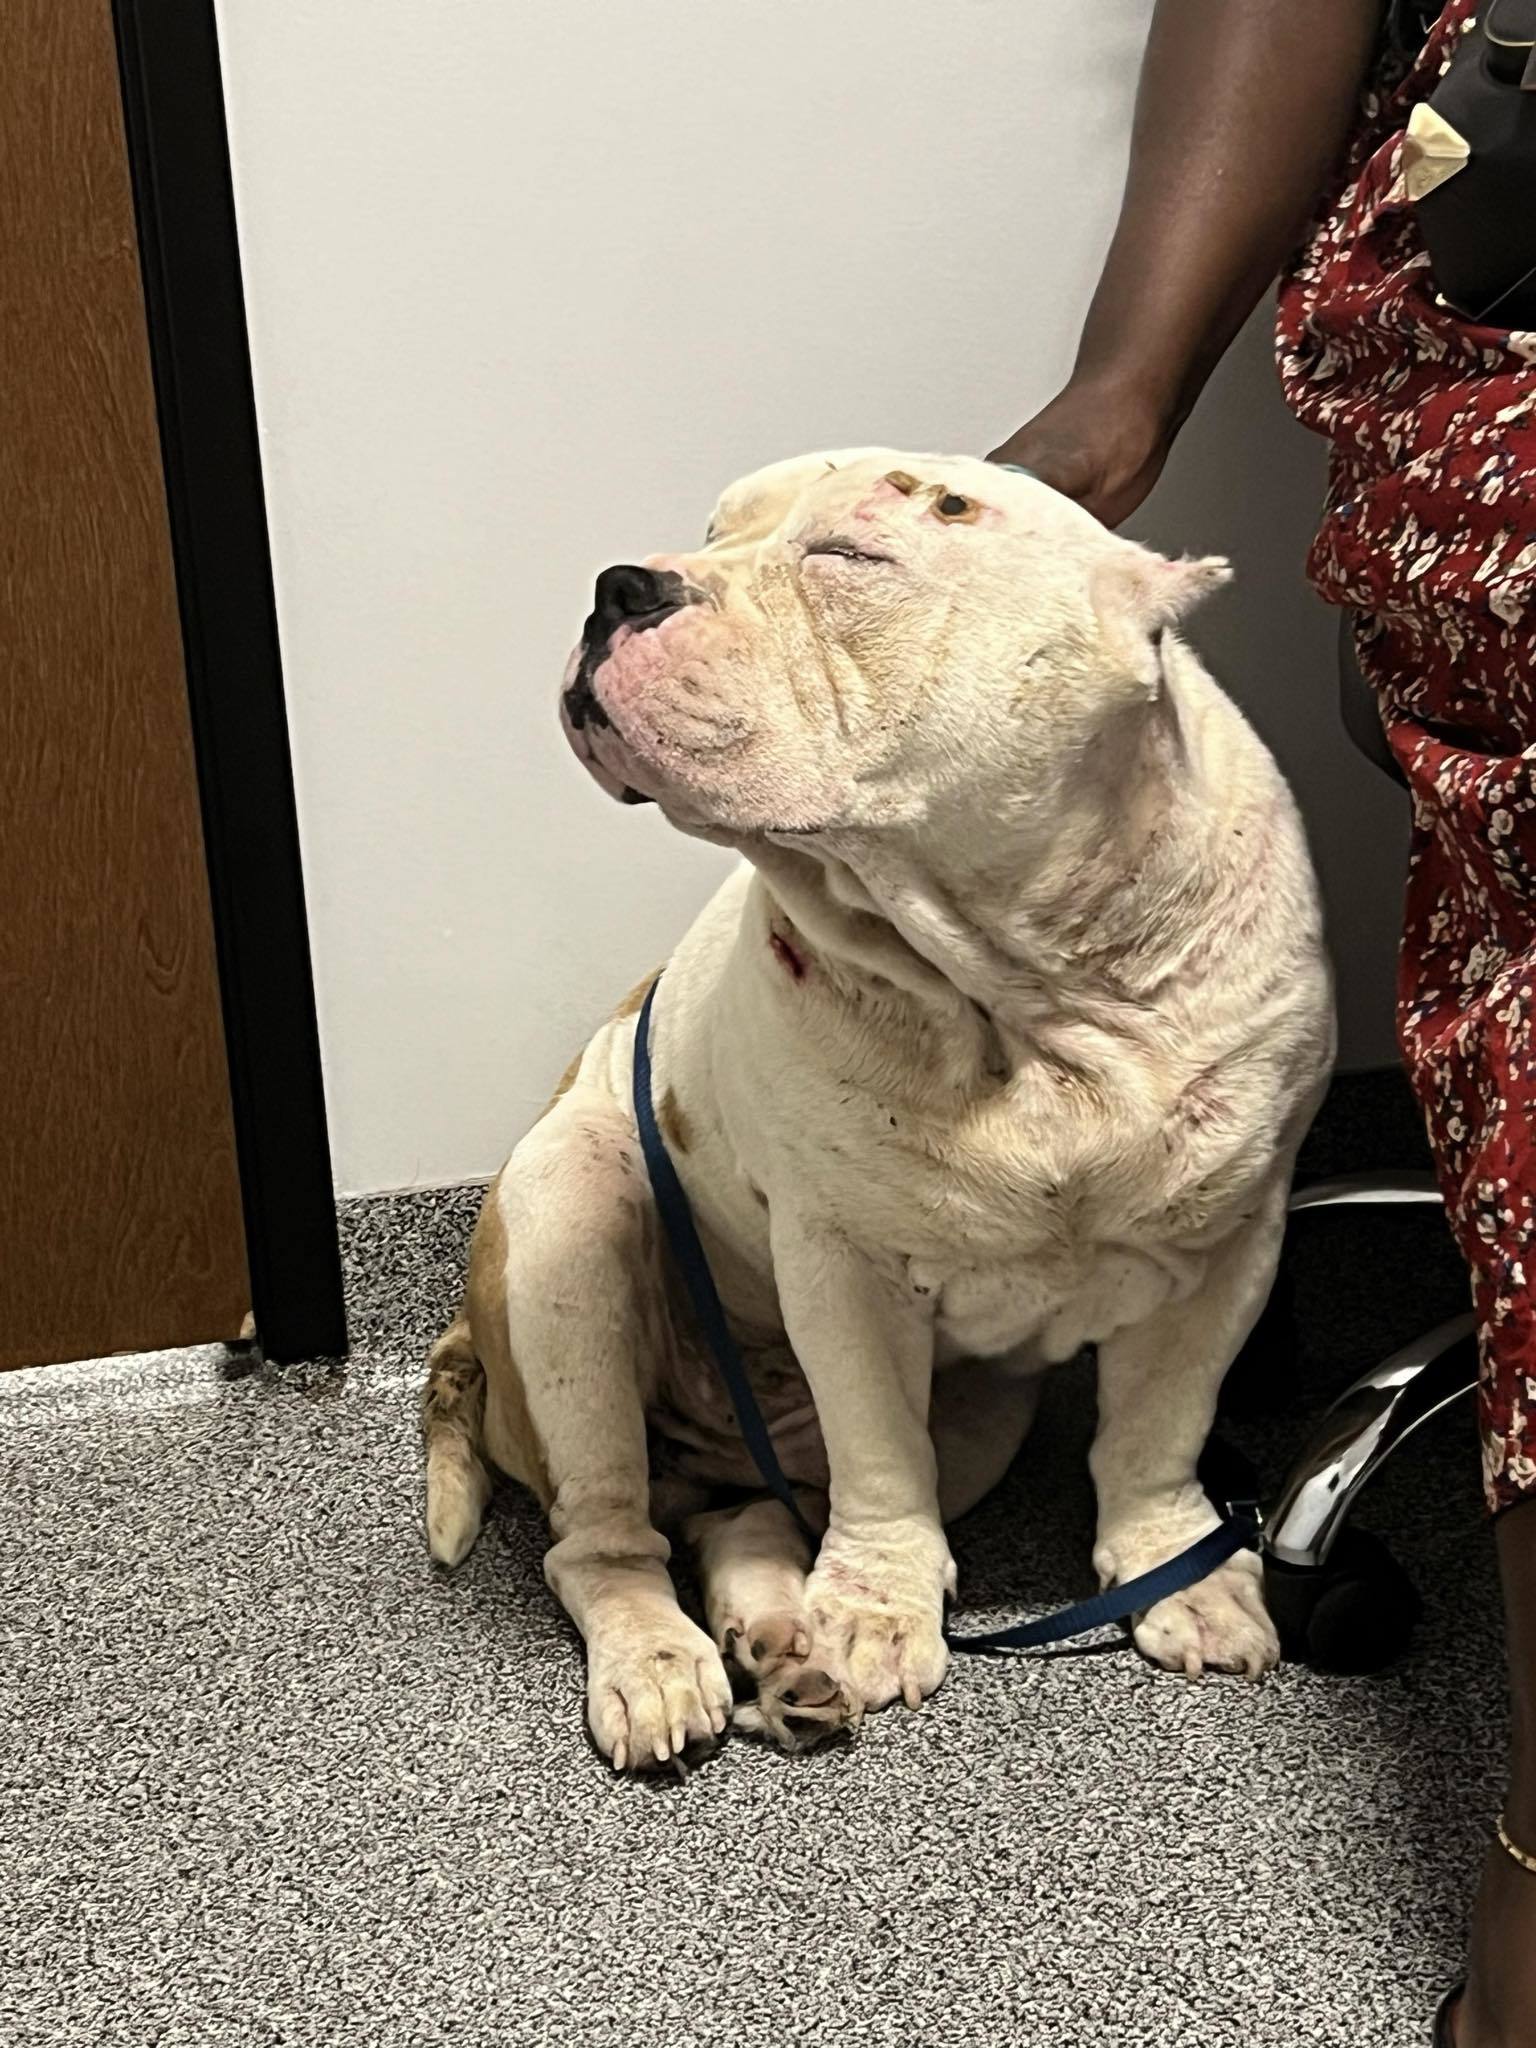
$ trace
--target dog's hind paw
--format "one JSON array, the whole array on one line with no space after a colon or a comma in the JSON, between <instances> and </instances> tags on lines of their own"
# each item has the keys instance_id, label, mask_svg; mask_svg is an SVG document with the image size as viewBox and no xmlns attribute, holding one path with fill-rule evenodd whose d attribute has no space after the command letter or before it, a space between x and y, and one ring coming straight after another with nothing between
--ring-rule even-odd
<instances>
[{"instance_id":1,"label":"dog's hind paw","mask_svg":"<svg viewBox=\"0 0 1536 2048\"><path fill-rule=\"evenodd\" d=\"M726 1629L724 1647L729 1662L756 1685L756 1694L737 1702L732 1723L738 1731L766 1736L787 1752L799 1753L836 1734L856 1728L859 1717L852 1695L823 1667L811 1661L811 1635L800 1614L785 1609Z\"/></svg>"},{"instance_id":2,"label":"dog's hind paw","mask_svg":"<svg viewBox=\"0 0 1536 2048\"><path fill-rule=\"evenodd\" d=\"M737 1705L732 1723L741 1732L763 1734L791 1755L805 1751L832 1736L856 1730L862 1713L850 1692L827 1671L800 1658L789 1658L770 1674L759 1678L757 1696Z\"/></svg>"}]
</instances>

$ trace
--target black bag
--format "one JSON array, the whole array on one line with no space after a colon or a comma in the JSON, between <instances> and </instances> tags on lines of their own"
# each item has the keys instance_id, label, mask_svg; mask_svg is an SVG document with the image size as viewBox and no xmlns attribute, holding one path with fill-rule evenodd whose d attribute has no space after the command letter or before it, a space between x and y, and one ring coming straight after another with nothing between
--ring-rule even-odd
<instances>
[{"instance_id":1,"label":"black bag","mask_svg":"<svg viewBox=\"0 0 1536 2048\"><path fill-rule=\"evenodd\" d=\"M1450 68L1428 100L1414 110L1404 147L1404 165L1435 284L1443 301L1470 321L1504 328L1536 328L1536 0L1485 0L1462 39Z\"/></svg>"}]
</instances>

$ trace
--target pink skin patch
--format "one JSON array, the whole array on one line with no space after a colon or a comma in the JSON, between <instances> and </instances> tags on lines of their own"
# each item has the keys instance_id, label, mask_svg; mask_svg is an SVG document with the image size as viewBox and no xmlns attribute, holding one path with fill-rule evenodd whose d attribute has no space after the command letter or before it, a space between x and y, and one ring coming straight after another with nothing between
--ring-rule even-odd
<instances>
[{"instance_id":1,"label":"pink skin patch","mask_svg":"<svg viewBox=\"0 0 1536 2048\"><path fill-rule=\"evenodd\" d=\"M855 506L848 517L861 525L887 518L895 507L905 500L914 504L924 525L964 524L970 526L997 527L1003 524L1003 515L997 508L988 506L957 491L954 495L963 499L969 509L961 516L945 516L935 509L941 496L936 487L906 479L900 484L887 475L875 485L870 495Z\"/></svg>"},{"instance_id":2,"label":"pink skin patch","mask_svg":"<svg viewBox=\"0 0 1536 2048\"><path fill-rule=\"evenodd\" d=\"M593 674L594 687L608 715L623 724L629 711L640 710L659 688L664 688L678 659L677 630L680 625L686 633L695 623L685 611L639 632L632 625L621 625L614 634L603 659Z\"/></svg>"},{"instance_id":3,"label":"pink skin patch","mask_svg":"<svg viewBox=\"0 0 1536 2048\"><path fill-rule=\"evenodd\" d=\"M585 720L580 730L573 729L564 699L581 668L581 649L567 665L561 700L562 727L573 750L609 795L621 796L626 788L657 799L665 789L677 794L709 781L709 760L723 748L736 744L747 731L746 720L727 711L712 717L707 696L699 697L696 683L677 682L680 659L704 666L719 631L719 620L711 607L694 604L650 627L620 624L587 682L603 716Z\"/></svg>"},{"instance_id":4,"label":"pink skin patch","mask_svg":"<svg viewBox=\"0 0 1536 2048\"><path fill-rule=\"evenodd\" d=\"M629 788L651 796L644 771L612 722L605 726L589 724L579 730L572 725L565 702L566 695L579 670L584 652L578 645L568 659L560 688L560 724L574 753L606 794L620 799ZM657 652L645 648L643 642L664 631L666 622L641 636L631 623L621 623L611 636L605 656L592 678L594 693L611 722L615 709L622 709L626 696L635 696L647 677L664 667ZM625 664L615 664L615 656L631 642L636 642ZM638 677L631 675L625 689L626 672L638 669Z\"/></svg>"}]
</instances>

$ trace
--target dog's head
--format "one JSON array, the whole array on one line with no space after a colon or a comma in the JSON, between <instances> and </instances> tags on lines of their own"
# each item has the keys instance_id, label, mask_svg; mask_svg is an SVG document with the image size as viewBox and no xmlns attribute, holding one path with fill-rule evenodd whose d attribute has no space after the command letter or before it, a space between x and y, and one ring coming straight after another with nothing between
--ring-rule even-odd
<instances>
[{"instance_id":1,"label":"dog's head","mask_svg":"<svg viewBox=\"0 0 1536 2048\"><path fill-rule=\"evenodd\" d=\"M919 822L950 793L1017 804L1049 790L1111 724L1159 694L1161 633L1228 573L1219 560L1172 562L1111 534L1080 508L1036 480L969 458L936 458L876 449L812 456L776 464L731 487L719 501L701 549L607 569L562 685L562 719L575 750L606 790L631 802L653 798L681 828L728 841Z\"/></svg>"}]
</instances>

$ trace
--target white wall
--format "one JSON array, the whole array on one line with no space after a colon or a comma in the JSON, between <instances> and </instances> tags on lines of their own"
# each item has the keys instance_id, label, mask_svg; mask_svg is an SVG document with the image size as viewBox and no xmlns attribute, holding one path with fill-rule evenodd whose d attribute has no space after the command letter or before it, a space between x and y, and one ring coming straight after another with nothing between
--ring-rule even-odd
<instances>
[{"instance_id":1,"label":"white wall","mask_svg":"<svg viewBox=\"0 0 1536 2048\"><path fill-rule=\"evenodd\" d=\"M718 871L718 857L601 798L566 753L555 723L555 685L598 567L696 536L717 486L749 465L809 446L865 441L985 451L1061 378L1116 205L1147 0L835 0L221 0L220 17L338 1184L353 1191L489 1172L610 999L662 955ZM1227 549L1242 575L1196 635L1287 762L1317 834L1343 966L1346 1058L1390 1058L1389 979L1401 822L1396 795L1350 756L1332 710L1332 620L1303 590L1300 562L1321 474L1316 449L1284 419L1258 326L1228 366L1139 530L1172 548Z\"/></svg>"}]
</instances>

